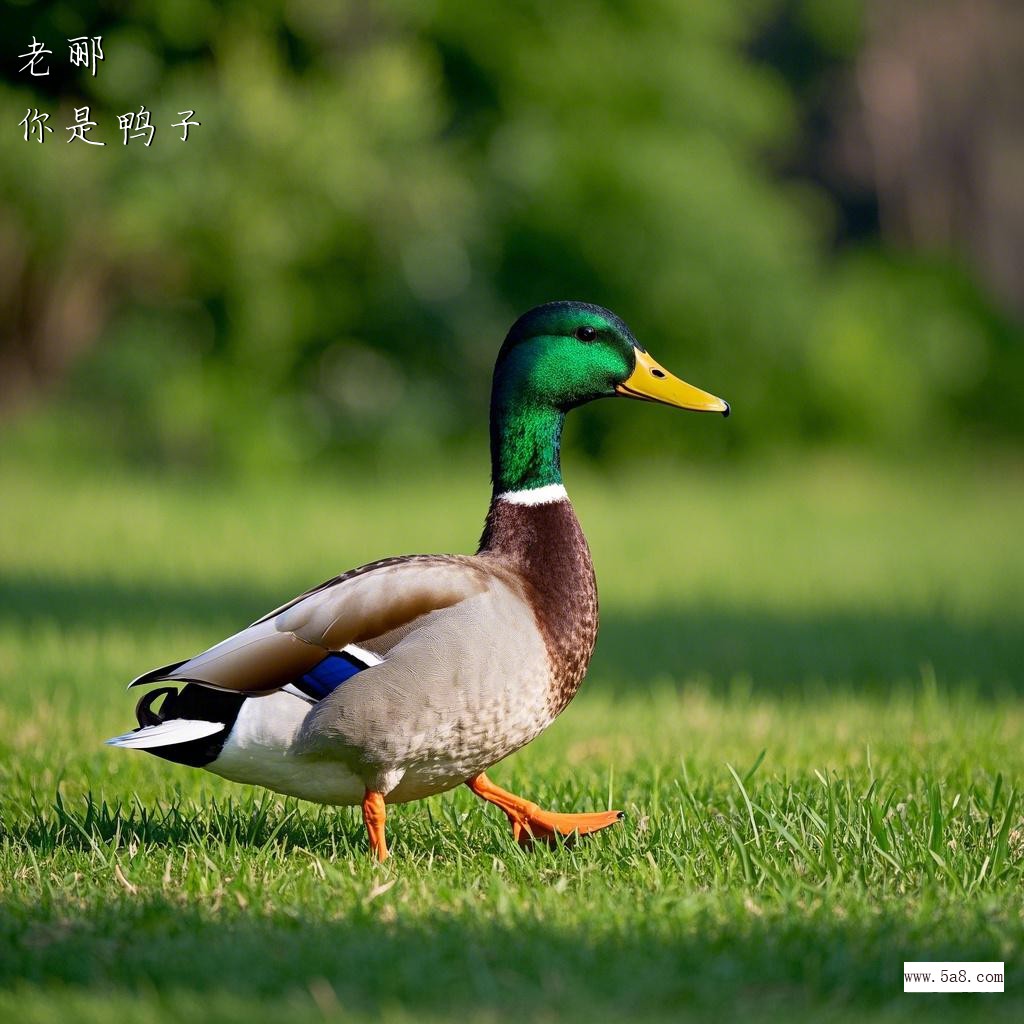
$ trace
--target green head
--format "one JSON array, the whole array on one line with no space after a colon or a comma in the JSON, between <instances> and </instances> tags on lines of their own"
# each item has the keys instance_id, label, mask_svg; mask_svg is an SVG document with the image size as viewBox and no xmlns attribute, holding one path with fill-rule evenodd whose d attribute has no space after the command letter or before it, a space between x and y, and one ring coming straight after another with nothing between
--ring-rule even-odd
<instances>
[{"instance_id":1,"label":"green head","mask_svg":"<svg viewBox=\"0 0 1024 1024\"><path fill-rule=\"evenodd\" d=\"M491 408L492 471L496 493L523 490L561 483L559 452L563 416L571 408L599 398L621 396L634 397L697 410L729 412L728 404L675 378L652 359L620 318L603 307L580 302L558 301L536 307L517 319L504 341L495 366Z\"/></svg>"}]
</instances>

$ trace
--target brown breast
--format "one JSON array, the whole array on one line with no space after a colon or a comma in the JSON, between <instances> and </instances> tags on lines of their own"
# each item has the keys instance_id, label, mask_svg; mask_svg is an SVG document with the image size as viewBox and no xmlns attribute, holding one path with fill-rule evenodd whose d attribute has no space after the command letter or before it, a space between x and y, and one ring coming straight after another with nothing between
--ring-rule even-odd
<instances>
[{"instance_id":1,"label":"brown breast","mask_svg":"<svg viewBox=\"0 0 1024 1024\"><path fill-rule=\"evenodd\" d=\"M596 640L598 625L598 601L595 575L588 545L570 502L563 500L532 506L492 500L480 545L480 554L496 558L520 578L526 589L552 665L550 704L552 715L558 715L577 692L590 660Z\"/></svg>"}]
</instances>

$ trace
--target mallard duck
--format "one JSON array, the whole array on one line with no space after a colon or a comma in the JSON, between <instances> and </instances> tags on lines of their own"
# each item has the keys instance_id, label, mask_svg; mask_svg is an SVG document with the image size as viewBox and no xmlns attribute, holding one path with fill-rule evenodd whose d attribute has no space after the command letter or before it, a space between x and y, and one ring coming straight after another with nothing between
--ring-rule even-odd
<instances>
[{"instance_id":1,"label":"mallard duck","mask_svg":"<svg viewBox=\"0 0 1024 1024\"><path fill-rule=\"evenodd\" d=\"M729 415L729 404L674 377L650 356L619 317L597 305L561 300L536 307L516 320L500 349L494 370L490 419L493 493L476 555L420 555L385 558L345 572L300 595L202 654L140 675L129 686L153 686L136 705L139 728L106 742L208 770L218 775L324 804L361 806L371 850L381 860L388 856L385 830L386 804L420 799L462 785L505 812L520 843L593 833L620 821L622 812L554 813L503 789L486 777L487 770L543 733L577 693L594 648L598 627L598 598L590 551L564 487L560 467L560 440L566 412L593 399L622 396Z\"/></svg>"}]
</instances>

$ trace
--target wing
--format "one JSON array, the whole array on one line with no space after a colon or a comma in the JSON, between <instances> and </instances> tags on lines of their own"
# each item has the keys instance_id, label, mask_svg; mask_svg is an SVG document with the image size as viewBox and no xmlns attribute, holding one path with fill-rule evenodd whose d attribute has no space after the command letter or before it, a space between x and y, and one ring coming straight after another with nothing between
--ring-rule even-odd
<instances>
[{"instance_id":1,"label":"wing","mask_svg":"<svg viewBox=\"0 0 1024 1024\"><path fill-rule=\"evenodd\" d=\"M221 689L265 694L287 685L319 664L327 655L396 630L433 611L450 607L484 591L490 577L474 558L454 556L413 556L369 564L328 582L285 605L236 634L191 659L148 672L133 681L131 687L164 680L199 683Z\"/></svg>"}]
</instances>

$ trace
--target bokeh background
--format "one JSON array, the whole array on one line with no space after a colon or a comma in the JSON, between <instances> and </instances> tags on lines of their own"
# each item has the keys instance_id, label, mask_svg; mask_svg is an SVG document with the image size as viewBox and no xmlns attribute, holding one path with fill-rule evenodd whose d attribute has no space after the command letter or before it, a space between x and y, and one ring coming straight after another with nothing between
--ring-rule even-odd
<instances>
[{"instance_id":1,"label":"bokeh background","mask_svg":"<svg viewBox=\"0 0 1024 1024\"><path fill-rule=\"evenodd\" d=\"M772 447L845 445L898 454L983 446L1018 447L1024 438L1024 118L1024 10L1012 0L728 0L488 5L455 1L322 4L313 0L212 3L71 4L11 2L5 10L0 118L0 408L6 443L44 458L112 458L150 465L249 470L338 459L437 458L481 441L490 370L503 333L519 311L551 298L584 298L616 309L654 353L682 376L728 397L737 413L726 431L699 424L658 436L660 451L738 460ZM650 431L650 420L584 410L567 443L606 463L624 459ZM67 38L101 33L105 57L95 77L68 62ZM153 113L154 143L122 145L116 116L144 105ZM103 148L66 142L75 107L88 104ZM19 71L33 35L51 48L48 78ZM45 144L21 139L26 109L50 113ZM189 108L202 123L183 145L170 125Z\"/></svg>"}]
</instances>

